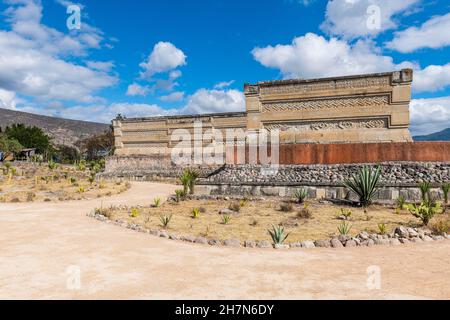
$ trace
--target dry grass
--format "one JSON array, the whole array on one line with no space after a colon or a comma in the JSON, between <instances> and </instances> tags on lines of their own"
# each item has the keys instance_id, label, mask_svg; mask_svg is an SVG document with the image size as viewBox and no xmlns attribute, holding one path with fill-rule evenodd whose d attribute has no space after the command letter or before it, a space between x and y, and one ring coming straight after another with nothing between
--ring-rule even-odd
<instances>
[{"instance_id":1,"label":"dry grass","mask_svg":"<svg viewBox=\"0 0 450 320\"><path fill-rule=\"evenodd\" d=\"M165 203L159 208L144 207L139 209L139 217L130 218L131 209L117 210L111 213L111 218L124 220L130 223L141 225L149 229L156 228L162 229L160 215L174 215L169 225L169 231L182 235L205 236L222 240L232 238L236 238L242 241L249 240L257 241L262 240L270 240L267 230L273 225L283 225L287 232L291 232L287 242L294 242L304 240L313 240L326 239L333 235L338 233L337 228L342 221L337 218L341 213L341 206L316 202L310 202L307 208L312 216L310 219L302 217L309 215L302 214L303 205L293 204L293 212L284 212L279 208L282 201L273 199L262 202L249 201L237 214L232 216L228 224L224 224L219 211L224 208L228 208L230 203L225 201L205 201L191 200L182 202L178 204ZM369 209L368 215L364 214L363 210L358 208L347 208L353 211L349 222L352 226L350 234L355 235L362 231L378 232L378 224L385 224L389 233L398 225L418 226L420 222L405 211L397 214L393 207L379 206L374 206ZM203 208L205 212L200 213L199 217L195 219L191 217L193 208Z\"/></svg>"},{"instance_id":2,"label":"dry grass","mask_svg":"<svg viewBox=\"0 0 450 320\"><path fill-rule=\"evenodd\" d=\"M18 167L17 172L14 176L2 175L0 170L0 202L11 202L15 203L22 202L41 202L77 200L91 199L115 195L125 191L129 189L129 185L124 182L103 181L91 183L88 181L89 175L89 171L78 171L74 166L61 166L57 169L51 171L46 164L39 165L34 166L28 165L22 167Z\"/></svg>"}]
</instances>

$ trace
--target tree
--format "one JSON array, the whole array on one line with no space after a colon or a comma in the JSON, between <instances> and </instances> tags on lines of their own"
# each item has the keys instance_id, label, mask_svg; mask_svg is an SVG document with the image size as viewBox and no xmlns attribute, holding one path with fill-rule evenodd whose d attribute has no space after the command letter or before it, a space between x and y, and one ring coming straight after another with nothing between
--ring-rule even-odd
<instances>
[{"instance_id":1,"label":"tree","mask_svg":"<svg viewBox=\"0 0 450 320\"><path fill-rule=\"evenodd\" d=\"M31 127L26 126L22 124L14 124L10 127L6 127L5 132L8 138L17 140L24 148L35 148L37 153L47 155L53 151L50 137L45 134L41 129L35 126Z\"/></svg>"},{"instance_id":2,"label":"tree","mask_svg":"<svg viewBox=\"0 0 450 320\"><path fill-rule=\"evenodd\" d=\"M114 135L112 129L102 134L97 135L81 140L76 143L76 146L80 149L81 153L85 156L87 160L97 160L109 155L114 151Z\"/></svg>"},{"instance_id":3,"label":"tree","mask_svg":"<svg viewBox=\"0 0 450 320\"><path fill-rule=\"evenodd\" d=\"M23 147L16 139L12 139L7 136L6 134L0 133L0 151L4 152L5 153L16 153L20 152L23 148Z\"/></svg>"}]
</instances>

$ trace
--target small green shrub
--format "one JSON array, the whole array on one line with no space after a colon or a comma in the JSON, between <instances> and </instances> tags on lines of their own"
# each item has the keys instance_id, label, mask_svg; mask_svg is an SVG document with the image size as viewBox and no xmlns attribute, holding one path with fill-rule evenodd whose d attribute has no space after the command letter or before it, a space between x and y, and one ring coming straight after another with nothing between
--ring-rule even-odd
<instances>
[{"instance_id":1,"label":"small green shrub","mask_svg":"<svg viewBox=\"0 0 450 320\"><path fill-rule=\"evenodd\" d=\"M161 198L155 198L153 201L153 207L157 208L161 206Z\"/></svg>"},{"instance_id":2,"label":"small green shrub","mask_svg":"<svg viewBox=\"0 0 450 320\"><path fill-rule=\"evenodd\" d=\"M349 209L342 208L340 209L341 211L341 216L346 220L350 220L353 214L353 212Z\"/></svg>"},{"instance_id":3,"label":"small green shrub","mask_svg":"<svg viewBox=\"0 0 450 320\"><path fill-rule=\"evenodd\" d=\"M294 197L297 203L298 202L300 204L304 202L307 197L308 193L307 194L307 189L303 188L298 188L294 193Z\"/></svg>"},{"instance_id":4,"label":"small green shrub","mask_svg":"<svg viewBox=\"0 0 450 320\"><path fill-rule=\"evenodd\" d=\"M139 209L136 208L132 208L131 211L130 216L133 218L137 218L140 214L140 213Z\"/></svg>"},{"instance_id":5,"label":"small green shrub","mask_svg":"<svg viewBox=\"0 0 450 320\"><path fill-rule=\"evenodd\" d=\"M411 204L407 206L408 211L415 217L420 219L426 227L428 225L430 221L434 216L442 211L441 205L439 203L432 201L424 201L419 205L415 204Z\"/></svg>"},{"instance_id":6,"label":"small green shrub","mask_svg":"<svg viewBox=\"0 0 450 320\"><path fill-rule=\"evenodd\" d=\"M192 208L191 215L193 219L198 219L200 216L200 210L198 208L194 208L193 210Z\"/></svg>"},{"instance_id":7,"label":"small green shrub","mask_svg":"<svg viewBox=\"0 0 450 320\"><path fill-rule=\"evenodd\" d=\"M81 194L86 192L85 188L83 187L79 187L77 191L77 192Z\"/></svg>"},{"instance_id":8,"label":"small green shrub","mask_svg":"<svg viewBox=\"0 0 450 320\"><path fill-rule=\"evenodd\" d=\"M239 201L239 204L241 208L243 208L247 206L248 201L247 199L243 199Z\"/></svg>"},{"instance_id":9,"label":"small green shrub","mask_svg":"<svg viewBox=\"0 0 450 320\"><path fill-rule=\"evenodd\" d=\"M275 227L273 224L271 231L269 228L268 232L270 235L274 244L283 244L290 234L291 233L285 234L285 232L284 227L280 226Z\"/></svg>"},{"instance_id":10,"label":"small green shrub","mask_svg":"<svg viewBox=\"0 0 450 320\"><path fill-rule=\"evenodd\" d=\"M226 225L230 222L232 218L231 215L222 215L222 224Z\"/></svg>"},{"instance_id":11,"label":"small green shrub","mask_svg":"<svg viewBox=\"0 0 450 320\"><path fill-rule=\"evenodd\" d=\"M406 200L404 196L399 196L396 200L396 208L400 210L406 209L405 208L406 204Z\"/></svg>"},{"instance_id":12,"label":"small green shrub","mask_svg":"<svg viewBox=\"0 0 450 320\"><path fill-rule=\"evenodd\" d=\"M167 228L172 218L172 215L161 215L160 218L160 220L162 227Z\"/></svg>"},{"instance_id":13,"label":"small green shrub","mask_svg":"<svg viewBox=\"0 0 450 320\"><path fill-rule=\"evenodd\" d=\"M180 189L176 189L178 190L175 190L176 200L176 202L180 202L186 195L184 191L185 190Z\"/></svg>"},{"instance_id":14,"label":"small green shrub","mask_svg":"<svg viewBox=\"0 0 450 320\"><path fill-rule=\"evenodd\" d=\"M348 235L351 229L351 225L345 221L343 221L338 227L338 231L340 235Z\"/></svg>"},{"instance_id":15,"label":"small green shrub","mask_svg":"<svg viewBox=\"0 0 450 320\"><path fill-rule=\"evenodd\" d=\"M378 224L378 226L379 234L384 235L387 233L387 228L386 224L382 223Z\"/></svg>"}]
</instances>

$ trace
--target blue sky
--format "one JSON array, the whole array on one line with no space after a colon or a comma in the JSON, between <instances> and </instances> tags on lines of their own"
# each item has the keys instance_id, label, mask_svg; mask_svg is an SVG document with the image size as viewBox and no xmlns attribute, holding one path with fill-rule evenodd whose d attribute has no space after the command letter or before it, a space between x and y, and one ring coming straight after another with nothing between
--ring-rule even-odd
<instances>
[{"instance_id":1,"label":"blue sky","mask_svg":"<svg viewBox=\"0 0 450 320\"><path fill-rule=\"evenodd\" d=\"M71 2L67 0L5 0L1 3L0 38L0 107L84 120L108 122L119 112L130 117L168 114L239 111L245 108L242 90L244 83L287 78L309 78L389 71L409 67L415 70L414 92L411 107L412 133L417 134L430 133L450 126L450 4L444 0L429 1L413 0L302 0L217 1L213 0L183 1L179 0L120 0ZM81 13L81 29L69 30L66 23L70 15L66 11L69 5L78 5Z\"/></svg>"}]
</instances>

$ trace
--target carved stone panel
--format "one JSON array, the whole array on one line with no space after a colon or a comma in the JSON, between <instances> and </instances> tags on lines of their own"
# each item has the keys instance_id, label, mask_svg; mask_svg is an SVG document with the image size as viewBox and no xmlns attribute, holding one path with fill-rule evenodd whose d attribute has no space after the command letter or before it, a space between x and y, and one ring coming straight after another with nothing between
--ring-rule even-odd
<instances>
[{"instance_id":1,"label":"carved stone panel","mask_svg":"<svg viewBox=\"0 0 450 320\"><path fill-rule=\"evenodd\" d=\"M361 120L350 120L328 121L302 122L294 122L276 123L272 123L264 125L264 128L268 130L268 131L275 130L285 131L290 130L300 131L304 131L331 130L359 129L380 129L388 127L388 119L367 119Z\"/></svg>"},{"instance_id":2,"label":"carved stone panel","mask_svg":"<svg viewBox=\"0 0 450 320\"><path fill-rule=\"evenodd\" d=\"M389 95L379 95L381 96L361 97L341 98L327 99L323 99L300 101L277 102L271 103L263 103L263 112L295 111L308 110L334 109L357 108L387 106L389 103Z\"/></svg>"}]
</instances>

